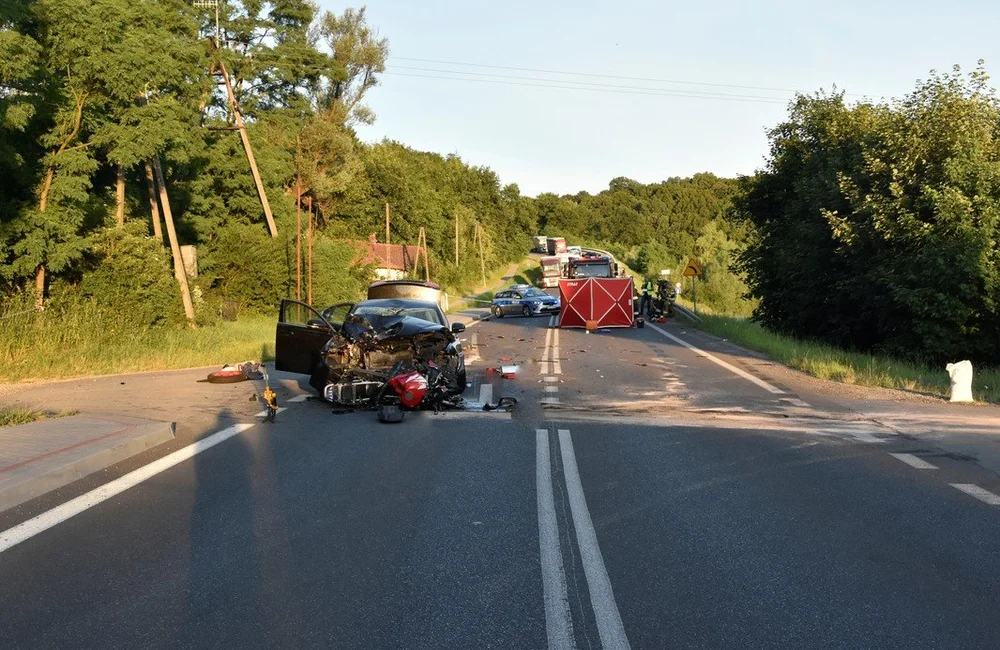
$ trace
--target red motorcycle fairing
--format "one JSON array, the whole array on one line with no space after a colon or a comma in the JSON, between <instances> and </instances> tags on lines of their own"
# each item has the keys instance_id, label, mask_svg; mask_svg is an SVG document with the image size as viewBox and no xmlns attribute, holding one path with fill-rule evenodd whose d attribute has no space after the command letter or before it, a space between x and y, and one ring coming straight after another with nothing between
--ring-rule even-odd
<instances>
[{"instance_id":1,"label":"red motorcycle fairing","mask_svg":"<svg viewBox=\"0 0 1000 650\"><path fill-rule=\"evenodd\" d=\"M408 408L415 408L423 401L428 389L428 382L426 377L418 371L411 371L411 372L400 374L393 377L390 381L391 386L399 396L401 404Z\"/></svg>"}]
</instances>

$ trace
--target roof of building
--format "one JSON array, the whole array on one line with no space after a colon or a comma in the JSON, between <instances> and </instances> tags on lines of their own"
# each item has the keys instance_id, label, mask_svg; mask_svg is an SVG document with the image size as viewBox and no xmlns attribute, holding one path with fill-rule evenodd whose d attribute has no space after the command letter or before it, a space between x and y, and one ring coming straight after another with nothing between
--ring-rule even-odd
<instances>
[{"instance_id":1,"label":"roof of building","mask_svg":"<svg viewBox=\"0 0 1000 650\"><path fill-rule=\"evenodd\" d=\"M357 261L363 264L372 264L378 268L410 272L415 266L418 258L422 251L422 247L405 244L390 244L378 243L374 235L370 235L368 241L351 241L359 250L360 255Z\"/></svg>"}]
</instances>

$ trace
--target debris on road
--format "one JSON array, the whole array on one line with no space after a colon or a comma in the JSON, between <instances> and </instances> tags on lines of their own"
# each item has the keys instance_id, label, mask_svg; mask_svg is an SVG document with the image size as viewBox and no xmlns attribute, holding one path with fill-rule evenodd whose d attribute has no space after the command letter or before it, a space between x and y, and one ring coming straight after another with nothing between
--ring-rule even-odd
<instances>
[{"instance_id":1,"label":"debris on road","mask_svg":"<svg viewBox=\"0 0 1000 650\"><path fill-rule=\"evenodd\" d=\"M206 380L209 383L235 383L252 379L256 380L264 378L264 374L261 370L261 364L253 361L247 361L247 362L235 365L227 364L220 370L209 374Z\"/></svg>"},{"instance_id":2,"label":"debris on road","mask_svg":"<svg viewBox=\"0 0 1000 650\"><path fill-rule=\"evenodd\" d=\"M512 397L505 397L500 398L496 404L494 405L487 403L483 405L483 411L498 411L509 412L513 410L517 403L517 399Z\"/></svg>"}]
</instances>

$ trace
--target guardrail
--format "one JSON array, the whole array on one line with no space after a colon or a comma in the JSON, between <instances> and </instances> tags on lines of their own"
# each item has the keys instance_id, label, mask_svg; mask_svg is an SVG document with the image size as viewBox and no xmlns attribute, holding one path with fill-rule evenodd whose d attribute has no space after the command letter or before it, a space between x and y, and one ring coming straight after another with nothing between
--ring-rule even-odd
<instances>
[{"instance_id":1,"label":"guardrail","mask_svg":"<svg viewBox=\"0 0 1000 650\"><path fill-rule=\"evenodd\" d=\"M678 312L682 315L691 320L695 322L701 322L702 320L699 316L692 311L680 305L675 302L673 306L674 310Z\"/></svg>"}]
</instances>

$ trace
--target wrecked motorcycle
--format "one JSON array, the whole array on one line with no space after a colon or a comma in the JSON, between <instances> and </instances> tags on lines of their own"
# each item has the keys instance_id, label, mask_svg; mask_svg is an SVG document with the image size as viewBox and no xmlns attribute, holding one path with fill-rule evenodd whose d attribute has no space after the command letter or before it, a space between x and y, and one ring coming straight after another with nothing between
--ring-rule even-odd
<instances>
[{"instance_id":1,"label":"wrecked motorcycle","mask_svg":"<svg viewBox=\"0 0 1000 650\"><path fill-rule=\"evenodd\" d=\"M453 408L461 406L462 398L449 391L445 376L440 367L432 361L416 361L412 369L400 362L394 369L391 378L385 384L375 400L375 406L379 420L383 422L402 422L406 410L432 409L436 414L444 408Z\"/></svg>"},{"instance_id":2,"label":"wrecked motorcycle","mask_svg":"<svg viewBox=\"0 0 1000 650\"><path fill-rule=\"evenodd\" d=\"M342 406L376 408L393 396L406 398L400 404L407 408L439 408L457 404L464 386L464 368L460 361L460 347L454 335L447 327L410 316L366 314L348 317L323 348L320 361L309 383L321 391L326 400Z\"/></svg>"}]
</instances>

